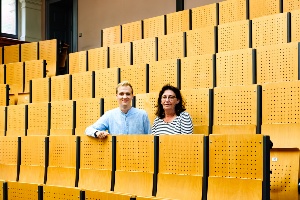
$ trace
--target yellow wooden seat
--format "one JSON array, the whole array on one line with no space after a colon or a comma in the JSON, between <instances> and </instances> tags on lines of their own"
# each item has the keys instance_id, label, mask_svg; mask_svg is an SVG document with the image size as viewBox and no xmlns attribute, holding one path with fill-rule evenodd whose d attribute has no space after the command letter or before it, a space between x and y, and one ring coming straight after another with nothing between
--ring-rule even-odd
<instances>
[{"instance_id":1,"label":"yellow wooden seat","mask_svg":"<svg viewBox=\"0 0 300 200\"><path fill-rule=\"evenodd\" d=\"M121 26L119 25L117 26L115 26L103 29L101 33L102 33L102 39L103 47L112 46L110 45L120 44L122 42L121 39L122 38L121 31Z\"/></svg>"},{"instance_id":2,"label":"yellow wooden seat","mask_svg":"<svg viewBox=\"0 0 300 200\"><path fill-rule=\"evenodd\" d=\"M167 30L167 34L177 33L180 32L184 32L190 30L191 30L191 10L182 10L184 11L175 12L167 14L166 13Z\"/></svg>"},{"instance_id":3,"label":"yellow wooden seat","mask_svg":"<svg viewBox=\"0 0 300 200\"><path fill-rule=\"evenodd\" d=\"M116 94L116 86L120 81L120 69L118 68L111 68L107 69L104 69L95 71L95 98L103 98L109 96L115 96Z\"/></svg>"},{"instance_id":4,"label":"yellow wooden seat","mask_svg":"<svg viewBox=\"0 0 300 200\"><path fill-rule=\"evenodd\" d=\"M259 18L260 17L275 14L282 12L282 7L281 9L280 1L276 0L252 0L250 1L249 2L249 19ZM286 4L285 2L284 4Z\"/></svg>"},{"instance_id":5,"label":"yellow wooden seat","mask_svg":"<svg viewBox=\"0 0 300 200\"><path fill-rule=\"evenodd\" d=\"M81 52L77 52L71 53L69 55L69 74L79 73L82 72L86 72L88 68L88 59L87 55L88 55L87 51L79 51Z\"/></svg>"},{"instance_id":6,"label":"yellow wooden seat","mask_svg":"<svg viewBox=\"0 0 300 200\"><path fill-rule=\"evenodd\" d=\"M158 61L165 60L182 58L186 56L186 52L184 46L185 42L185 33L183 32L177 32L179 33L174 33L166 35L159 36L158 39Z\"/></svg>"},{"instance_id":7,"label":"yellow wooden seat","mask_svg":"<svg viewBox=\"0 0 300 200\"><path fill-rule=\"evenodd\" d=\"M108 48L106 47L102 47L100 48L89 49L88 52L88 71L92 71L104 69L108 67Z\"/></svg>"},{"instance_id":8,"label":"yellow wooden seat","mask_svg":"<svg viewBox=\"0 0 300 200\"><path fill-rule=\"evenodd\" d=\"M71 94L72 88L71 89L72 82L71 75L67 74L65 75L55 76L51 77L51 101L57 101L70 100L72 96Z\"/></svg>"},{"instance_id":9,"label":"yellow wooden seat","mask_svg":"<svg viewBox=\"0 0 300 200\"><path fill-rule=\"evenodd\" d=\"M94 98L95 86L95 75L94 71L86 71L88 72L83 72L72 74L72 99L75 100L85 98Z\"/></svg>"},{"instance_id":10,"label":"yellow wooden seat","mask_svg":"<svg viewBox=\"0 0 300 200\"><path fill-rule=\"evenodd\" d=\"M7 130L6 135L9 136L25 136L27 127L26 120L27 116L26 115L27 109L27 105L11 105L7 107Z\"/></svg>"},{"instance_id":11,"label":"yellow wooden seat","mask_svg":"<svg viewBox=\"0 0 300 200\"><path fill-rule=\"evenodd\" d=\"M48 77L44 78L40 78L32 79L31 82L31 88L30 92L31 96L31 103L42 102L49 102L51 101L50 96L50 85L51 79Z\"/></svg>"},{"instance_id":12,"label":"yellow wooden seat","mask_svg":"<svg viewBox=\"0 0 300 200\"><path fill-rule=\"evenodd\" d=\"M218 24L218 4L216 3L212 3L214 4L211 4L194 8L190 9L192 10L192 28L193 30L199 28L210 26L217 26Z\"/></svg>"},{"instance_id":13,"label":"yellow wooden seat","mask_svg":"<svg viewBox=\"0 0 300 200\"><path fill-rule=\"evenodd\" d=\"M0 136L5 136L7 127L7 107L5 106L0 106Z\"/></svg>"},{"instance_id":14,"label":"yellow wooden seat","mask_svg":"<svg viewBox=\"0 0 300 200\"><path fill-rule=\"evenodd\" d=\"M156 106L159 93L157 92L149 92L151 93L137 94L136 97L136 107L140 109L144 109L147 113L149 118L150 124L152 125L156 117L155 113L156 111Z\"/></svg>"},{"instance_id":15,"label":"yellow wooden seat","mask_svg":"<svg viewBox=\"0 0 300 200\"><path fill-rule=\"evenodd\" d=\"M131 42L136 40L140 40L143 39L142 35L143 37L142 23L144 23L140 20L138 21L132 22L124 24L121 25L122 29L122 43Z\"/></svg>"},{"instance_id":16,"label":"yellow wooden seat","mask_svg":"<svg viewBox=\"0 0 300 200\"><path fill-rule=\"evenodd\" d=\"M166 17L165 15L161 15L156 17L148 18L143 20L144 24L144 36L145 40L147 38L157 37L161 35L165 35L166 33Z\"/></svg>"},{"instance_id":17,"label":"yellow wooden seat","mask_svg":"<svg viewBox=\"0 0 300 200\"><path fill-rule=\"evenodd\" d=\"M13 63L20 62L20 44L16 44L16 45L5 46L3 47L4 53L3 64Z\"/></svg>"},{"instance_id":18,"label":"yellow wooden seat","mask_svg":"<svg viewBox=\"0 0 300 200\"><path fill-rule=\"evenodd\" d=\"M225 1L219 2L219 24L222 24L236 21L240 21L245 20L249 18L249 6L247 2L248 1L240 0L229 0Z\"/></svg>"},{"instance_id":19,"label":"yellow wooden seat","mask_svg":"<svg viewBox=\"0 0 300 200\"><path fill-rule=\"evenodd\" d=\"M49 135L50 131L50 120L49 118L50 114L50 110L51 104L49 103L43 102L41 103L34 103L28 104L28 123L27 134L28 136L37 135L42 135L46 136Z\"/></svg>"},{"instance_id":20,"label":"yellow wooden seat","mask_svg":"<svg viewBox=\"0 0 300 200\"><path fill-rule=\"evenodd\" d=\"M125 66L133 64L132 63L132 43L130 42L125 42L127 43L117 44L109 46L109 67L112 68Z\"/></svg>"},{"instance_id":21,"label":"yellow wooden seat","mask_svg":"<svg viewBox=\"0 0 300 200\"><path fill-rule=\"evenodd\" d=\"M141 67L150 62L157 61L158 59L157 47L158 43L157 44L158 40L157 37L152 37L154 38L141 39L143 40L137 40L133 42L133 60L132 64L135 65L140 65ZM123 66L118 66L122 68L123 70Z\"/></svg>"},{"instance_id":22,"label":"yellow wooden seat","mask_svg":"<svg viewBox=\"0 0 300 200\"><path fill-rule=\"evenodd\" d=\"M9 85L7 84L0 84L0 106L8 106L9 104Z\"/></svg>"},{"instance_id":23,"label":"yellow wooden seat","mask_svg":"<svg viewBox=\"0 0 300 200\"><path fill-rule=\"evenodd\" d=\"M39 59L46 60L47 65L46 68L46 75L47 77L51 77L57 75L57 40L55 39L51 39L53 40L49 40L39 41Z\"/></svg>"},{"instance_id":24,"label":"yellow wooden seat","mask_svg":"<svg viewBox=\"0 0 300 200\"><path fill-rule=\"evenodd\" d=\"M28 61L37 60L38 58L38 53L39 55L38 48L38 42L32 42L28 43L25 43L21 44L21 61L24 62Z\"/></svg>"}]
</instances>

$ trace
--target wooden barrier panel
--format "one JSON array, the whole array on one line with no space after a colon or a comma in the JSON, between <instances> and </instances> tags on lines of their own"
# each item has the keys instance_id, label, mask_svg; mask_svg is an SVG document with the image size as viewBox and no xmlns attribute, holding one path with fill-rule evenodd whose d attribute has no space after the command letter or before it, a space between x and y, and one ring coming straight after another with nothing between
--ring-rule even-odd
<instances>
[{"instance_id":1,"label":"wooden barrier panel","mask_svg":"<svg viewBox=\"0 0 300 200\"><path fill-rule=\"evenodd\" d=\"M214 113L213 134L260 134L261 132L260 127L261 129L261 86L257 85L251 85L247 86L241 86L219 87L214 88Z\"/></svg>"},{"instance_id":2,"label":"wooden barrier panel","mask_svg":"<svg viewBox=\"0 0 300 200\"><path fill-rule=\"evenodd\" d=\"M55 76L57 73L57 41L56 39L52 39L52 40L39 41L39 59L46 60L47 65L46 70L46 76L48 77Z\"/></svg>"},{"instance_id":3,"label":"wooden barrier panel","mask_svg":"<svg viewBox=\"0 0 300 200\"><path fill-rule=\"evenodd\" d=\"M249 18L248 7L247 1L243 0L229 0L225 1L219 2L219 24L223 24L232 22L246 20Z\"/></svg>"},{"instance_id":4,"label":"wooden barrier panel","mask_svg":"<svg viewBox=\"0 0 300 200\"><path fill-rule=\"evenodd\" d=\"M81 52L77 52L71 53L69 55L69 74L79 73L82 72L86 72L88 68L88 62L87 51L79 51Z\"/></svg>"},{"instance_id":5,"label":"wooden barrier panel","mask_svg":"<svg viewBox=\"0 0 300 200\"><path fill-rule=\"evenodd\" d=\"M252 20L252 47L255 48L262 46L272 45L286 43L290 42L289 34L290 30L289 31L288 23L289 13L282 13L278 14L273 15L256 18Z\"/></svg>"},{"instance_id":6,"label":"wooden barrier panel","mask_svg":"<svg viewBox=\"0 0 300 200\"><path fill-rule=\"evenodd\" d=\"M80 159L79 180L78 187L82 189L92 190L109 191L111 190L112 183L112 179L113 161L113 156L112 158L113 152L113 137L109 136L104 139L99 139L90 137L82 136L80 146L81 144Z\"/></svg>"},{"instance_id":7,"label":"wooden barrier panel","mask_svg":"<svg viewBox=\"0 0 300 200\"><path fill-rule=\"evenodd\" d=\"M111 69L107 69L99 70L95 71L95 98L102 98L104 97L116 95L116 87L117 85L120 81L120 69L118 68L109 68Z\"/></svg>"},{"instance_id":8,"label":"wooden barrier panel","mask_svg":"<svg viewBox=\"0 0 300 200\"><path fill-rule=\"evenodd\" d=\"M276 14L282 12L282 6L280 2L280 0L250 0L249 3L249 18L251 19L258 18L264 16Z\"/></svg>"},{"instance_id":9,"label":"wooden barrier panel","mask_svg":"<svg viewBox=\"0 0 300 200\"><path fill-rule=\"evenodd\" d=\"M142 21L134 21L136 22L125 23L127 24L122 24L122 43L131 42L136 40L140 40L143 39Z\"/></svg>"},{"instance_id":10,"label":"wooden barrier panel","mask_svg":"<svg viewBox=\"0 0 300 200\"><path fill-rule=\"evenodd\" d=\"M298 0L285 0L283 6L283 12L286 12L300 9L300 4L296 1Z\"/></svg>"},{"instance_id":11,"label":"wooden barrier panel","mask_svg":"<svg viewBox=\"0 0 300 200\"><path fill-rule=\"evenodd\" d=\"M64 75L56 76L51 77L51 101L59 101L70 100L72 97L72 93L71 95L72 89L71 87L72 83L72 76L68 74ZM76 85L75 86L76 88Z\"/></svg>"},{"instance_id":12,"label":"wooden barrier panel","mask_svg":"<svg viewBox=\"0 0 300 200\"><path fill-rule=\"evenodd\" d=\"M156 117L155 113L156 111L156 107L159 94L158 92L149 92L151 93L137 94L136 95L136 108L142 109L146 111L147 112L150 123L152 125Z\"/></svg>"},{"instance_id":13,"label":"wooden barrier panel","mask_svg":"<svg viewBox=\"0 0 300 200\"><path fill-rule=\"evenodd\" d=\"M216 54L216 86L219 87L229 86L248 85L254 84L256 81L256 64L255 60L256 56L254 49L245 49L241 50L237 50L224 52Z\"/></svg>"},{"instance_id":14,"label":"wooden barrier panel","mask_svg":"<svg viewBox=\"0 0 300 200\"><path fill-rule=\"evenodd\" d=\"M181 60L181 90L188 89L212 88L213 88L215 83L214 77L215 71L215 56L211 54L205 54L207 55L202 55L183 58Z\"/></svg>"},{"instance_id":15,"label":"wooden barrier panel","mask_svg":"<svg viewBox=\"0 0 300 200\"><path fill-rule=\"evenodd\" d=\"M9 104L9 85L7 84L0 84L0 106L8 106Z\"/></svg>"},{"instance_id":16,"label":"wooden barrier panel","mask_svg":"<svg viewBox=\"0 0 300 200\"><path fill-rule=\"evenodd\" d=\"M97 48L88 50L88 71L93 71L97 70L106 69L108 66L108 49L107 47L103 47L101 48Z\"/></svg>"},{"instance_id":17,"label":"wooden barrier panel","mask_svg":"<svg viewBox=\"0 0 300 200\"><path fill-rule=\"evenodd\" d=\"M7 107L5 106L0 106L0 136L5 136L7 127Z\"/></svg>"},{"instance_id":18,"label":"wooden barrier panel","mask_svg":"<svg viewBox=\"0 0 300 200\"><path fill-rule=\"evenodd\" d=\"M187 31L191 29L191 22L190 24L191 18L191 11L189 10L184 10L182 11L170 13L166 15L167 23L167 34L177 33L179 32L183 32Z\"/></svg>"},{"instance_id":19,"label":"wooden barrier panel","mask_svg":"<svg viewBox=\"0 0 300 200\"><path fill-rule=\"evenodd\" d=\"M7 183L8 189L8 199L38 199L38 184L30 183L13 182L9 182Z\"/></svg>"},{"instance_id":20,"label":"wooden barrier panel","mask_svg":"<svg viewBox=\"0 0 300 200\"><path fill-rule=\"evenodd\" d=\"M81 135L85 137L85 129L89 126L97 121L100 117L102 113L102 108L101 99L93 98L82 98L84 99L76 100L76 122L75 135Z\"/></svg>"},{"instance_id":21,"label":"wooden barrier panel","mask_svg":"<svg viewBox=\"0 0 300 200\"><path fill-rule=\"evenodd\" d=\"M50 107L51 107L50 103L44 102L40 102L42 103L34 103L28 104L28 125L27 134L28 136L37 135L41 135L45 136L49 135L50 127Z\"/></svg>"},{"instance_id":22,"label":"wooden barrier panel","mask_svg":"<svg viewBox=\"0 0 300 200\"><path fill-rule=\"evenodd\" d=\"M3 47L4 51L4 64L19 62L20 62L20 44L16 44L16 45L5 46Z\"/></svg>"},{"instance_id":23,"label":"wooden barrier panel","mask_svg":"<svg viewBox=\"0 0 300 200\"><path fill-rule=\"evenodd\" d=\"M217 26L218 24L218 17L219 19L218 12L218 4L216 3L212 4L206 5L205 6L197 7L192 9L192 28L193 30L199 28L210 26Z\"/></svg>"},{"instance_id":24,"label":"wooden barrier panel","mask_svg":"<svg viewBox=\"0 0 300 200\"><path fill-rule=\"evenodd\" d=\"M299 199L300 196L298 192L298 183L300 179L300 173L299 166L300 168L299 153L299 149L272 149L270 154L271 164L271 169L272 173L270 179L270 195L271 199L278 200L283 198L289 200Z\"/></svg>"},{"instance_id":25,"label":"wooden barrier panel","mask_svg":"<svg viewBox=\"0 0 300 200\"><path fill-rule=\"evenodd\" d=\"M65 135L73 135L75 130L75 114L76 110L75 106L76 106L75 102L71 100L66 100L68 101L61 101L51 102L51 112L50 135L56 135L60 136Z\"/></svg>"},{"instance_id":26,"label":"wooden barrier panel","mask_svg":"<svg viewBox=\"0 0 300 200\"><path fill-rule=\"evenodd\" d=\"M30 92L31 96L32 103L45 102L49 102L51 101L50 90L51 90L50 85L51 79L48 77L44 78L42 78L32 79L31 84L32 85L31 90Z\"/></svg>"},{"instance_id":27,"label":"wooden barrier panel","mask_svg":"<svg viewBox=\"0 0 300 200\"><path fill-rule=\"evenodd\" d=\"M185 34L182 32L178 32L180 33L175 33L162 36L158 37L158 59L159 61L164 60L180 58L185 57L185 50L184 46L185 42Z\"/></svg>"},{"instance_id":28,"label":"wooden barrier panel","mask_svg":"<svg viewBox=\"0 0 300 200\"><path fill-rule=\"evenodd\" d=\"M205 27L191 30L186 32L186 41L187 57L200 55L211 54L215 54L217 51L217 28L214 26L209 26Z\"/></svg>"},{"instance_id":29,"label":"wooden barrier panel","mask_svg":"<svg viewBox=\"0 0 300 200\"><path fill-rule=\"evenodd\" d=\"M38 42L32 42L30 43L25 43L21 44L21 62L29 61L34 60L38 60L38 54L39 56L38 47Z\"/></svg>"},{"instance_id":30,"label":"wooden barrier panel","mask_svg":"<svg viewBox=\"0 0 300 200\"><path fill-rule=\"evenodd\" d=\"M206 197L206 194L202 194L202 191L207 191L201 187L205 187L205 183L203 179L204 175L204 146L209 144L203 144L205 143L203 135L163 135L159 137L159 169L157 187L157 192L156 196L159 197L175 199L201 199L202 195Z\"/></svg>"},{"instance_id":31,"label":"wooden barrier panel","mask_svg":"<svg viewBox=\"0 0 300 200\"><path fill-rule=\"evenodd\" d=\"M132 64L132 43L130 42L126 42L128 43L116 44L109 47L109 67L112 68L118 67L127 66Z\"/></svg>"},{"instance_id":32,"label":"wooden barrier panel","mask_svg":"<svg viewBox=\"0 0 300 200\"><path fill-rule=\"evenodd\" d=\"M296 28L300 26L300 8L297 10L291 11L291 42L299 42L300 40L300 31Z\"/></svg>"},{"instance_id":33,"label":"wooden barrier panel","mask_svg":"<svg viewBox=\"0 0 300 200\"><path fill-rule=\"evenodd\" d=\"M21 93L24 91L24 62L14 62L16 63L12 63L6 64L6 84L13 85L14 89L14 91L10 91L10 94Z\"/></svg>"},{"instance_id":34,"label":"wooden barrier panel","mask_svg":"<svg viewBox=\"0 0 300 200\"><path fill-rule=\"evenodd\" d=\"M300 80L300 68L298 55L300 50L298 42L293 42L291 43L287 43L283 44L266 46L257 48L257 83L260 84L275 82L290 81Z\"/></svg>"},{"instance_id":35,"label":"wooden barrier panel","mask_svg":"<svg viewBox=\"0 0 300 200\"><path fill-rule=\"evenodd\" d=\"M181 93L186 103L185 107L187 112L190 114L192 121L194 126L197 126L197 130L194 130L193 133L206 135L211 134L212 129L213 117L212 119L213 112L212 107L213 102L212 100L213 96L213 92L212 90L207 88L203 89L189 89L181 90Z\"/></svg>"},{"instance_id":36,"label":"wooden barrier panel","mask_svg":"<svg viewBox=\"0 0 300 200\"><path fill-rule=\"evenodd\" d=\"M18 160L19 142L19 138L15 136L1 136L0 139L0 180L13 181L17 181L18 179L18 163L19 165Z\"/></svg>"},{"instance_id":37,"label":"wooden barrier panel","mask_svg":"<svg viewBox=\"0 0 300 200\"><path fill-rule=\"evenodd\" d=\"M103 47L111 46L116 44L120 44L121 42L121 37L122 39L121 32L121 26L119 25L117 26L111 27L103 29L102 38Z\"/></svg>"},{"instance_id":38,"label":"wooden barrier panel","mask_svg":"<svg viewBox=\"0 0 300 200\"><path fill-rule=\"evenodd\" d=\"M29 61L25 61L25 68L24 73L25 71L24 82L24 92L29 94L30 90L29 86L30 80L37 78L44 78L46 75L46 64L45 60L33 60Z\"/></svg>"},{"instance_id":39,"label":"wooden barrier panel","mask_svg":"<svg viewBox=\"0 0 300 200\"><path fill-rule=\"evenodd\" d=\"M248 20L242 20L244 21L240 21L223 24L218 26L218 52L221 52L234 50L238 50L242 49L251 48L251 22Z\"/></svg>"},{"instance_id":40,"label":"wooden barrier panel","mask_svg":"<svg viewBox=\"0 0 300 200\"><path fill-rule=\"evenodd\" d=\"M72 187L63 187L47 185L44 185L43 188L44 193L43 196L43 200L61 199L76 200L81 199L80 196L80 191L82 191L78 188Z\"/></svg>"},{"instance_id":41,"label":"wooden barrier panel","mask_svg":"<svg viewBox=\"0 0 300 200\"><path fill-rule=\"evenodd\" d=\"M72 99L75 100L85 98L93 98L95 94L94 95L95 85L95 75L93 71L87 71L89 72L84 72L76 73L72 75Z\"/></svg>"},{"instance_id":42,"label":"wooden barrier panel","mask_svg":"<svg viewBox=\"0 0 300 200\"><path fill-rule=\"evenodd\" d=\"M152 135L133 135L129 137L125 135L121 135L116 137L117 142L116 145L116 164L115 183L114 192L134 194L140 196L151 196L153 187L154 161L154 140Z\"/></svg>"},{"instance_id":43,"label":"wooden barrier panel","mask_svg":"<svg viewBox=\"0 0 300 200\"><path fill-rule=\"evenodd\" d=\"M6 135L9 136L24 136L26 135L27 127L26 118L27 120L27 105L11 105L7 107L7 130Z\"/></svg>"},{"instance_id":44,"label":"wooden barrier panel","mask_svg":"<svg viewBox=\"0 0 300 200\"><path fill-rule=\"evenodd\" d=\"M147 66L145 65L129 65L131 66L126 66L121 68L120 71L121 77L120 82L125 81L129 81L133 88L134 95L135 94L146 93L148 89L149 85L148 80L149 79L147 71Z\"/></svg>"},{"instance_id":45,"label":"wooden barrier panel","mask_svg":"<svg viewBox=\"0 0 300 200\"><path fill-rule=\"evenodd\" d=\"M159 92L164 85L166 84L170 84L176 87L179 85L179 77L178 77L180 65L180 60L176 59L171 59L173 60L166 60L153 62L149 64L149 92Z\"/></svg>"},{"instance_id":46,"label":"wooden barrier panel","mask_svg":"<svg viewBox=\"0 0 300 200\"><path fill-rule=\"evenodd\" d=\"M165 21L166 16L165 15L161 15L152 18L148 18L143 20L144 24L144 36L145 40L147 38L159 37L157 36L165 35L166 31L166 19Z\"/></svg>"},{"instance_id":47,"label":"wooden barrier panel","mask_svg":"<svg viewBox=\"0 0 300 200\"><path fill-rule=\"evenodd\" d=\"M157 61L157 38L146 38L148 39L138 40L133 42L133 65L138 64L145 64L150 62ZM119 67L123 68L123 66L121 66Z\"/></svg>"},{"instance_id":48,"label":"wooden barrier panel","mask_svg":"<svg viewBox=\"0 0 300 200\"><path fill-rule=\"evenodd\" d=\"M298 105L300 100L299 99L300 89L299 91L300 84L300 80L296 81L284 82L271 83L263 85L262 98L262 134L271 136L274 148L300 148L300 143L299 130L300 126L299 107Z\"/></svg>"}]
</instances>

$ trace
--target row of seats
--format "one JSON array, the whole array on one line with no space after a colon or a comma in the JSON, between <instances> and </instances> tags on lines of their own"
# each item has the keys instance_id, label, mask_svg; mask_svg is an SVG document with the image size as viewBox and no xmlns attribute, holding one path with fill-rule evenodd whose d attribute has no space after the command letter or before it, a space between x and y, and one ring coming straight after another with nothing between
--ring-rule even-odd
<instances>
[{"instance_id":1,"label":"row of seats","mask_svg":"<svg viewBox=\"0 0 300 200\"><path fill-rule=\"evenodd\" d=\"M6 180L8 199L19 199L20 197L28 199L38 199L38 186L42 187L44 199L48 199L52 195L56 197L64 195L66 200L70 196L78 197L81 190L100 194L100 191L112 191L119 193L148 197L152 196L175 199L200 199L245 198L245 194L251 199L270 199L270 154L271 144L269 136L257 135L212 135L208 137L201 135L171 135L159 136L144 135L126 136L111 136L103 140L82 136L44 136L0 137L0 179ZM68 187L60 194L62 187ZM86 193L86 199L90 195Z\"/></svg>"},{"instance_id":2,"label":"row of seats","mask_svg":"<svg viewBox=\"0 0 300 200\"><path fill-rule=\"evenodd\" d=\"M263 134L271 136L275 147L286 148L290 147L299 148L300 140L298 132L300 123L299 110L298 105L300 92L299 88L300 80L296 81L291 81L270 83L262 85L257 85L221 87L217 87L213 89L197 89L181 90L186 102L186 110L190 113L194 126L194 133L209 134L223 134L243 132L245 134ZM94 122L106 111L118 106L115 96L106 97L102 99L89 97L91 98L79 98L75 100L67 100L53 101L49 102L47 98L40 102L34 102L27 105L18 105L2 106L0 119L1 135L28 135L39 133L45 135L66 134L70 134L82 135L86 127ZM136 95L133 104L135 107L143 109L147 111L151 123L154 121L158 92L152 92ZM40 90L36 96L42 97L42 91L49 98L49 90ZM71 91L66 88L66 92Z\"/></svg>"}]
</instances>

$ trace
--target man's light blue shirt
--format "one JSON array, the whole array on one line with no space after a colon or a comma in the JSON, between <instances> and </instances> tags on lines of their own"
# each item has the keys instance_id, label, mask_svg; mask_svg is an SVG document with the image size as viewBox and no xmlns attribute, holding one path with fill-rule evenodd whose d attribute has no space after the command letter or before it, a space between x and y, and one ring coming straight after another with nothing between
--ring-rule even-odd
<instances>
[{"instance_id":1,"label":"man's light blue shirt","mask_svg":"<svg viewBox=\"0 0 300 200\"><path fill-rule=\"evenodd\" d=\"M121 111L119 107L108 111L102 116L92 125L88 127L87 127L85 131L86 135L95 137L94 136L95 131L108 131L111 135L132 134L150 134L151 132L150 122L148 116L148 115L145 110L142 110L137 108L131 107L126 114Z\"/></svg>"}]
</instances>

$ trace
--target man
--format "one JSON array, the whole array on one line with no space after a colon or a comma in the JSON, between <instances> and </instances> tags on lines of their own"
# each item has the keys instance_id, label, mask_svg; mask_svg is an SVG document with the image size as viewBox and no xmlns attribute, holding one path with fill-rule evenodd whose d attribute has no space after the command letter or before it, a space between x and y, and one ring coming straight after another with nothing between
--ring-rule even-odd
<instances>
[{"instance_id":1,"label":"man","mask_svg":"<svg viewBox=\"0 0 300 200\"><path fill-rule=\"evenodd\" d=\"M119 103L119 107L108 111L102 116L91 126L87 127L85 131L86 135L94 137L103 139L109 134L115 135L126 134L151 134L151 129L149 119L146 111L132 107L131 103L133 98L133 89L131 85L128 81L123 81L117 85L116 90L116 97Z\"/></svg>"}]
</instances>

